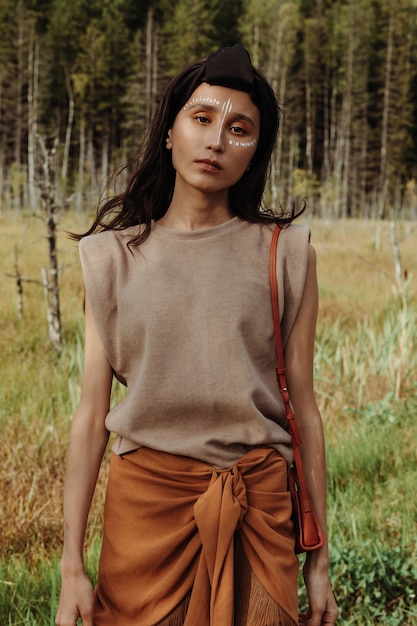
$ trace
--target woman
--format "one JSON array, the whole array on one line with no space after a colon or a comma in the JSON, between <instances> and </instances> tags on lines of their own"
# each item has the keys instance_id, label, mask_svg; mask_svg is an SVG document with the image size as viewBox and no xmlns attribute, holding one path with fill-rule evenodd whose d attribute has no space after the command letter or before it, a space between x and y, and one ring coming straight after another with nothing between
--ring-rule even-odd
<instances>
[{"instance_id":1,"label":"woman","mask_svg":"<svg viewBox=\"0 0 417 626\"><path fill-rule=\"evenodd\" d=\"M84 626L130 625L151 626L282 626L308 622L313 626L336 624L337 610L329 582L327 544L309 555L303 570L310 604L305 614L297 617L297 564L286 473L292 458L291 443L275 379L275 353L268 276L268 257L273 228L277 222L291 222L294 216L281 220L262 208L262 197L279 125L279 110L271 87L253 66L244 47L225 48L185 69L169 83L152 123L138 168L125 193L105 203L87 234L78 237L86 290L86 336L84 377L80 404L73 419L64 493L64 541L61 597L56 624L66 626L81 617ZM325 532L325 462L321 419L313 395L312 364L317 302L315 259L306 228L292 225L282 231L277 262L288 382L303 441L303 458L309 488L322 528ZM111 432L116 433L106 498L103 544L96 592L83 571L83 546L88 514L99 468ZM126 398L110 410L110 394L113 375L128 386Z\"/></svg>"}]
</instances>

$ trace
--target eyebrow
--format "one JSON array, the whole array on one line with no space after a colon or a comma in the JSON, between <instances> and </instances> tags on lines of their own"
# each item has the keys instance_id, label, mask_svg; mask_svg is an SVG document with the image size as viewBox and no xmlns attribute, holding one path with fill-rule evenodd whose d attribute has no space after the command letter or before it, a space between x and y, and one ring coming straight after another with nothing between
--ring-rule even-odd
<instances>
[{"instance_id":1,"label":"eyebrow","mask_svg":"<svg viewBox=\"0 0 417 626\"><path fill-rule=\"evenodd\" d=\"M188 110L197 109L216 112L220 111L219 107L217 106L205 103L195 102L197 103L190 104L187 108ZM236 112L232 113L233 118L241 120L246 121L254 127L254 123L253 119L249 116Z\"/></svg>"}]
</instances>

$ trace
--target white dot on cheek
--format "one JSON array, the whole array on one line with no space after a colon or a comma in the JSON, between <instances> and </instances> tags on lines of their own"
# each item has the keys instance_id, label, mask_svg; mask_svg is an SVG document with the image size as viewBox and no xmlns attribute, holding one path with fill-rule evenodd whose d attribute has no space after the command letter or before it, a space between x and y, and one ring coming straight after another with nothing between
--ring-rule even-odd
<instances>
[{"instance_id":1,"label":"white dot on cheek","mask_svg":"<svg viewBox=\"0 0 417 626\"><path fill-rule=\"evenodd\" d=\"M256 145L256 140L252 140L247 142L235 141L230 139L229 141L229 145L232 145L236 147L255 147Z\"/></svg>"}]
</instances>

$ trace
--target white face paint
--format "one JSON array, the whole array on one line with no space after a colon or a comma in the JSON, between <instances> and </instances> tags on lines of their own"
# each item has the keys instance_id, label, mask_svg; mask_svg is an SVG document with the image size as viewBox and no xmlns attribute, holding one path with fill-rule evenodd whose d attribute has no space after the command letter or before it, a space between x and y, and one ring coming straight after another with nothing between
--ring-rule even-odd
<instances>
[{"instance_id":1,"label":"white face paint","mask_svg":"<svg viewBox=\"0 0 417 626\"><path fill-rule=\"evenodd\" d=\"M221 103L218 99L206 96L199 96L191 98L183 107L183 111L186 111L193 107L200 105L207 105L211 107L219 107L222 113L222 117L217 138L215 143L220 143L222 131L224 126L225 121L228 115L232 113L233 109L233 103L231 97ZM249 141L244 141L229 139L228 144L235 147L252 148L256 146L258 140L254 139Z\"/></svg>"},{"instance_id":2,"label":"white face paint","mask_svg":"<svg viewBox=\"0 0 417 626\"><path fill-rule=\"evenodd\" d=\"M173 166L176 173L175 183L177 194L182 193L186 198L189 189L203 193L213 193L224 194L224 201L228 203L228 190L238 182L247 172L259 144L260 122L260 112L247 92L202 83L196 89L177 114L168 136Z\"/></svg>"},{"instance_id":3,"label":"white face paint","mask_svg":"<svg viewBox=\"0 0 417 626\"><path fill-rule=\"evenodd\" d=\"M220 143L221 135L225 121L227 115L232 112L233 106L231 99L232 98L228 98L227 101L223 102L222 106L221 107L221 111L223 112L223 116L221 122L219 126L219 131L217 139L217 144Z\"/></svg>"},{"instance_id":4,"label":"white face paint","mask_svg":"<svg viewBox=\"0 0 417 626\"><path fill-rule=\"evenodd\" d=\"M247 142L229 140L229 145L232 145L238 147L253 147L256 145L257 141L255 139Z\"/></svg>"},{"instance_id":5,"label":"white face paint","mask_svg":"<svg viewBox=\"0 0 417 626\"><path fill-rule=\"evenodd\" d=\"M199 96L198 98L194 97L184 105L183 110L184 111L188 110L191 107L195 105L202 104L208 104L210 105L219 107L221 102L214 98Z\"/></svg>"}]
</instances>

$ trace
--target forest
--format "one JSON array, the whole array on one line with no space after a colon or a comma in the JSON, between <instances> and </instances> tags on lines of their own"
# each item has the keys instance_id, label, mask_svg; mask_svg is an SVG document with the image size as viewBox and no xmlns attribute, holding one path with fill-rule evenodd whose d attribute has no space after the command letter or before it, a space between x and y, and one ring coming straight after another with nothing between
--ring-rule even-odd
<instances>
[{"instance_id":1,"label":"forest","mask_svg":"<svg viewBox=\"0 0 417 626\"><path fill-rule=\"evenodd\" d=\"M273 160L266 201L275 211L306 198L314 217L415 218L417 214L417 4L415 0L73 0L0 0L0 210L37 210L40 201L42 174L47 159L57 207L79 211L95 208L99 195L106 191L106 178L114 169L135 159L162 89L168 78L189 61L208 55L222 45L241 43L249 49L254 63L272 83L283 109L282 129Z\"/></svg>"}]
</instances>

